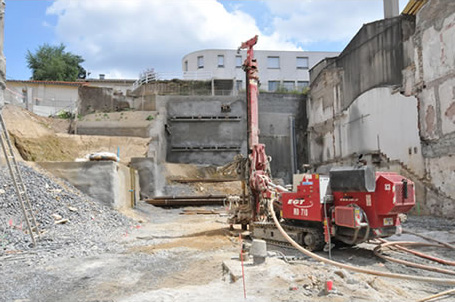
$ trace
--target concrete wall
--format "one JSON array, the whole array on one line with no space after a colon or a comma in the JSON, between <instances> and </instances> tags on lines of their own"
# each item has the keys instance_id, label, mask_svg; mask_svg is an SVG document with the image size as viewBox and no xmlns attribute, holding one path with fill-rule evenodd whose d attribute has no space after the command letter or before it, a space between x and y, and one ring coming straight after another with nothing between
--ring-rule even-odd
<instances>
[{"instance_id":1,"label":"concrete wall","mask_svg":"<svg viewBox=\"0 0 455 302\"><path fill-rule=\"evenodd\" d=\"M386 86L401 86L403 68L408 65L409 60L403 48L403 44L410 40L414 26L414 21L406 19L402 17L398 17L365 24L338 57L329 64L326 68L336 69L341 71L343 75L340 84L342 93L341 94L340 103L341 109L345 109L360 95L366 91L375 87ZM310 71L311 75L312 89L315 81L319 81L320 72L321 68L316 67ZM328 64L326 61L319 64Z\"/></svg>"},{"instance_id":2,"label":"concrete wall","mask_svg":"<svg viewBox=\"0 0 455 302\"><path fill-rule=\"evenodd\" d=\"M323 61L310 71L312 80L308 109L309 123L310 163L317 165L356 154L378 151L384 153L392 160L400 160L420 176L425 175L418 131L417 111L418 103L415 97L404 97L399 93L402 80L402 70L412 62L408 55L414 30L414 21L400 17L365 24L337 58Z\"/></svg>"},{"instance_id":3,"label":"concrete wall","mask_svg":"<svg viewBox=\"0 0 455 302\"><path fill-rule=\"evenodd\" d=\"M168 146L166 159L171 162L222 165L232 161L235 155L239 153L246 154L246 135L245 102L242 97L226 97L220 96L214 97L192 96L194 97L176 96L163 96L161 99L165 100L167 119L167 136ZM229 106L229 111L223 112L221 106Z\"/></svg>"},{"instance_id":4,"label":"concrete wall","mask_svg":"<svg viewBox=\"0 0 455 302\"><path fill-rule=\"evenodd\" d=\"M447 217L455 216L455 191L452 184L455 180L455 72L455 1L430 0L420 10L415 21L406 17L393 18L365 25L337 59L322 62L312 70L311 100L308 102L311 162L321 167L337 164L353 157L356 153L377 151L380 158L385 156L403 170L400 172L416 181L421 213Z\"/></svg>"},{"instance_id":5,"label":"concrete wall","mask_svg":"<svg viewBox=\"0 0 455 302\"><path fill-rule=\"evenodd\" d=\"M259 128L260 130L259 141L266 145L266 153L272 157L271 168L273 177L284 179L285 183L291 183L293 174L300 170L303 164L307 163L307 156L306 130L307 125L306 112L306 98L304 95L264 93L259 95ZM291 123L294 119L294 125Z\"/></svg>"},{"instance_id":6,"label":"concrete wall","mask_svg":"<svg viewBox=\"0 0 455 302\"><path fill-rule=\"evenodd\" d=\"M369 90L358 97L346 110L332 116L334 109L332 105L327 106L323 118L318 110L322 107L319 102L312 100L309 111L315 114L310 115L310 163L317 164L343 158L355 154L369 153L377 150L387 155L390 159L402 162L419 175L423 176L424 168L418 132L417 109L417 100L413 97L405 97L398 93L393 93L391 88L383 87Z\"/></svg>"},{"instance_id":7,"label":"concrete wall","mask_svg":"<svg viewBox=\"0 0 455 302\"><path fill-rule=\"evenodd\" d=\"M127 122L111 121L97 121L93 122L89 121L77 121L77 126L75 130L76 134L85 135L117 136L136 137L141 137L146 138L150 137L151 122L147 121L131 121Z\"/></svg>"},{"instance_id":8,"label":"concrete wall","mask_svg":"<svg viewBox=\"0 0 455 302\"><path fill-rule=\"evenodd\" d=\"M412 54L413 61L404 73L405 77L403 81L407 93L416 95L419 100L419 108L420 136L422 140L422 150L426 163L427 179L443 193L452 198L452 214L455 215L455 192L453 184L455 180L455 73L455 1L448 1L432 0L422 7L417 16L416 23L416 33L413 38L414 46Z\"/></svg>"},{"instance_id":9,"label":"concrete wall","mask_svg":"<svg viewBox=\"0 0 455 302\"><path fill-rule=\"evenodd\" d=\"M135 199L139 199L139 192L138 188L131 187L131 176L129 168L119 163L108 161L100 161L98 162L45 162L37 163L42 167L56 176L66 180L80 190L86 194L108 206L118 209L131 207L133 200L130 190L135 189Z\"/></svg>"},{"instance_id":10,"label":"concrete wall","mask_svg":"<svg viewBox=\"0 0 455 302\"><path fill-rule=\"evenodd\" d=\"M164 177L162 176L158 176L157 169L158 169L157 164L154 158L131 158L130 166L136 170L137 170L139 178L140 190L140 198L143 199L149 198L156 195L157 189L156 191L157 181L156 177Z\"/></svg>"},{"instance_id":11,"label":"concrete wall","mask_svg":"<svg viewBox=\"0 0 455 302\"><path fill-rule=\"evenodd\" d=\"M167 116L167 161L173 162L220 165L231 162L236 154L241 153L246 156L247 152L246 103L244 96L234 97L196 97L174 96L160 96L156 99L161 101L164 112L159 111L161 116ZM273 159L271 165L273 177L282 178L287 182L291 181L292 174L306 162L306 108L304 95L286 94L262 93L259 97L259 112L260 142L266 144L266 151ZM230 112L222 112L222 105L230 105ZM292 129L290 117L295 120L295 129ZM297 134L291 140L291 130ZM215 151L209 148L220 148ZM191 116L194 120L188 120Z\"/></svg>"},{"instance_id":12,"label":"concrete wall","mask_svg":"<svg viewBox=\"0 0 455 302\"><path fill-rule=\"evenodd\" d=\"M6 102L24 107L33 112L40 115L47 116L54 114L62 110L70 111L71 112L76 108L78 97L78 87L82 84L71 82L34 81L7 80L6 84L8 91Z\"/></svg>"},{"instance_id":13,"label":"concrete wall","mask_svg":"<svg viewBox=\"0 0 455 302\"><path fill-rule=\"evenodd\" d=\"M122 94L116 94L113 88L109 88L93 87L85 86L81 86L78 91L79 100L78 101L78 114L85 115L90 113L99 112L108 112L119 111L123 109L130 108L130 105L127 98Z\"/></svg>"}]
</instances>

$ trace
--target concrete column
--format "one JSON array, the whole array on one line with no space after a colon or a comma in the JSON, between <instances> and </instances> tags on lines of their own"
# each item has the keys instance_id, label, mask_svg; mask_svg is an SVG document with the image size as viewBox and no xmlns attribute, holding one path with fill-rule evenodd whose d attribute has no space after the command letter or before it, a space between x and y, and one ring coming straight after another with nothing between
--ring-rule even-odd
<instances>
[{"instance_id":1,"label":"concrete column","mask_svg":"<svg viewBox=\"0 0 455 302\"><path fill-rule=\"evenodd\" d=\"M384 18L386 19L395 17L399 15L399 0L384 0Z\"/></svg>"}]
</instances>

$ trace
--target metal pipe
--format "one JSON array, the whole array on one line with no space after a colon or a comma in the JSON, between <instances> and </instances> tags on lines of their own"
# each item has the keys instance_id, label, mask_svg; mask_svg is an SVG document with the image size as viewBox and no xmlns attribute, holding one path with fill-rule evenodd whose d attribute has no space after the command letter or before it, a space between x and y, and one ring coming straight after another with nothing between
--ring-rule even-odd
<instances>
[{"instance_id":1,"label":"metal pipe","mask_svg":"<svg viewBox=\"0 0 455 302\"><path fill-rule=\"evenodd\" d=\"M415 263L409 261L398 259L392 258L394 257L386 256L381 254L382 250L380 250L384 247L390 247L391 245L395 245L399 243L391 242L387 242L389 243L379 245L375 247L373 251L376 256L383 259L393 262L421 269L447 274L455 275L455 271L448 270L421 264ZM411 244L415 244L417 243L409 242L400 242L400 244L404 244L406 243Z\"/></svg>"}]
</instances>

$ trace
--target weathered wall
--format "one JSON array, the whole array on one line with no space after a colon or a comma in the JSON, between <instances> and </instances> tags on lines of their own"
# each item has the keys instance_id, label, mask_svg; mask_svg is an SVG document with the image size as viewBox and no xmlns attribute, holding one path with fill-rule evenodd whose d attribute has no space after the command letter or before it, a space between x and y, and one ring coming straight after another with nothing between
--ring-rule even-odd
<instances>
[{"instance_id":1,"label":"weathered wall","mask_svg":"<svg viewBox=\"0 0 455 302\"><path fill-rule=\"evenodd\" d=\"M78 90L78 114L85 115L91 113L98 112L106 112L119 111L123 109L130 108L130 105L126 97L122 94L116 94L112 88L98 87L81 86Z\"/></svg>"},{"instance_id":2,"label":"weathered wall","mask_svg":"<svg viewBox=\"0 0 455 302\"><path fill-rule=\"evenodd\" d=\"M384 153L392 160L398 160L405 164L417 174L423 176L424 168L420 145L420 141L417 130L418 125L417 116L417 100L413 97L405 97L398 93L392 94L391 88L383 87L370 90L359 96L345 111L334 116L327 116L325 121L312 127L310 131L310 162L316 164L346 157L353 154L370 153L376 151ZM328 106L326 112L334 113L333 106Z\"/></svg>"},{"instance_id":3,"label":"weathered wall","mask_svg":"<svg viewBox=\"0 0 455 302\"><path fill-rule=\"evenodd\" d=\"M375 151L384 153L393 160L398 160L406 164L416 173L423 176L424 170L418 133L417 110L417 102L415 98L402 96L396 88L402 84L402 69L410 64L409 49L415 21L400 17L365 24L338 58L323 61L311 70L312 83L308 105L310 162L316 165L357 154Z\"/></svg>"},{"instance_id":4,"label":"weathered wall","mask_svg":"<svg viewBox=\"0 0 455 302\"><path fill-rule=\"evenodd\" d=\"M418 13L416 23L416 33L413 38L414 45L413 64L405 71L404 86L408 87L407 93L415 94L419 100L419 108L420 134L422 141L422 150L426 163L427 179L444 194L450 196L455 209L455 192L453 184L455 180L455 53L455 1L431 0ZM455 214L455 210L450 213Z\"/></svg>"},{"instance_id":5,"label":"weathered wall","mask_svg":"<svg viewBox=\"0 0 455 302\"><path fill-rule=\"evenodd\" d=\"M119 163L108 161L101 161L99 162L42 162L38 164L56 176L64 179L86 194L108 206L118 209L131 207L132 201L131 188L131 177L129 168ZM136 189L136 199L140 198Z\"/></svg>"},{"instance_id":6,"label":"weathered wall","mask_svg":"<svg viewBox=\"0 0 455 302\"><path fill-rule=\"evenodd\" d=\"M340 100L342 109L346 109L357 97L366 91L378 86L386 86L401 85L403 68L407 65L409 60L405 54L402 44L409 40L413 32L414 22L402 17L396 17L365 24L338 57L334 60L330 60L329 68L342 70L344 76L341 79L341 84L342 96ZM317 66L310 71L310 77L312 84L312 89L315 81L319 81L320 70ZM327 64L326 60L319 64Z\"/></svg>"},{"instance_id":7,"label":"weathered wall","mask_svg":"<svg viewBox=\"0 0 455 302\"><path fill-rule=\"evenodd\" d=\"M312 70L311 98L308 102L311 162L322 168L345 161L357 153L368 152L384 154L400 168L403 173L416 181L419 198L419 205L422 213L453 218L455 211L455 191L452 184L455 180L455 42L455 1L429 0L418 13L415 21L401 17L365 25L337 59L323 61Z\"/></svg>"}]
</instances>

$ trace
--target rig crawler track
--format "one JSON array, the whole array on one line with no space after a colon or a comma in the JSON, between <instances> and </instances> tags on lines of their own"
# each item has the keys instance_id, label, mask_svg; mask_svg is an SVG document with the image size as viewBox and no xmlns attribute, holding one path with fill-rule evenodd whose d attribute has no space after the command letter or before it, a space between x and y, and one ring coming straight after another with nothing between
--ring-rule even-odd
<instances>
[{"instance_id":1,"label":"rig crawler track","mask_svg":"<svg viewBox=\"0 0 455 302\"><path fill-rule=\"evenodd\" d=\"M315 251L322 250L325 245L324 236L322 230L316 228L296 226L283 223L282 222L282 226L291 237L297 242L308 250L311 251ZM290 248L292 248L292 246L280 233L273 222L255 222L253 225L253 237L262 239L272 244Z\"/></svg>"}]
</instances>

